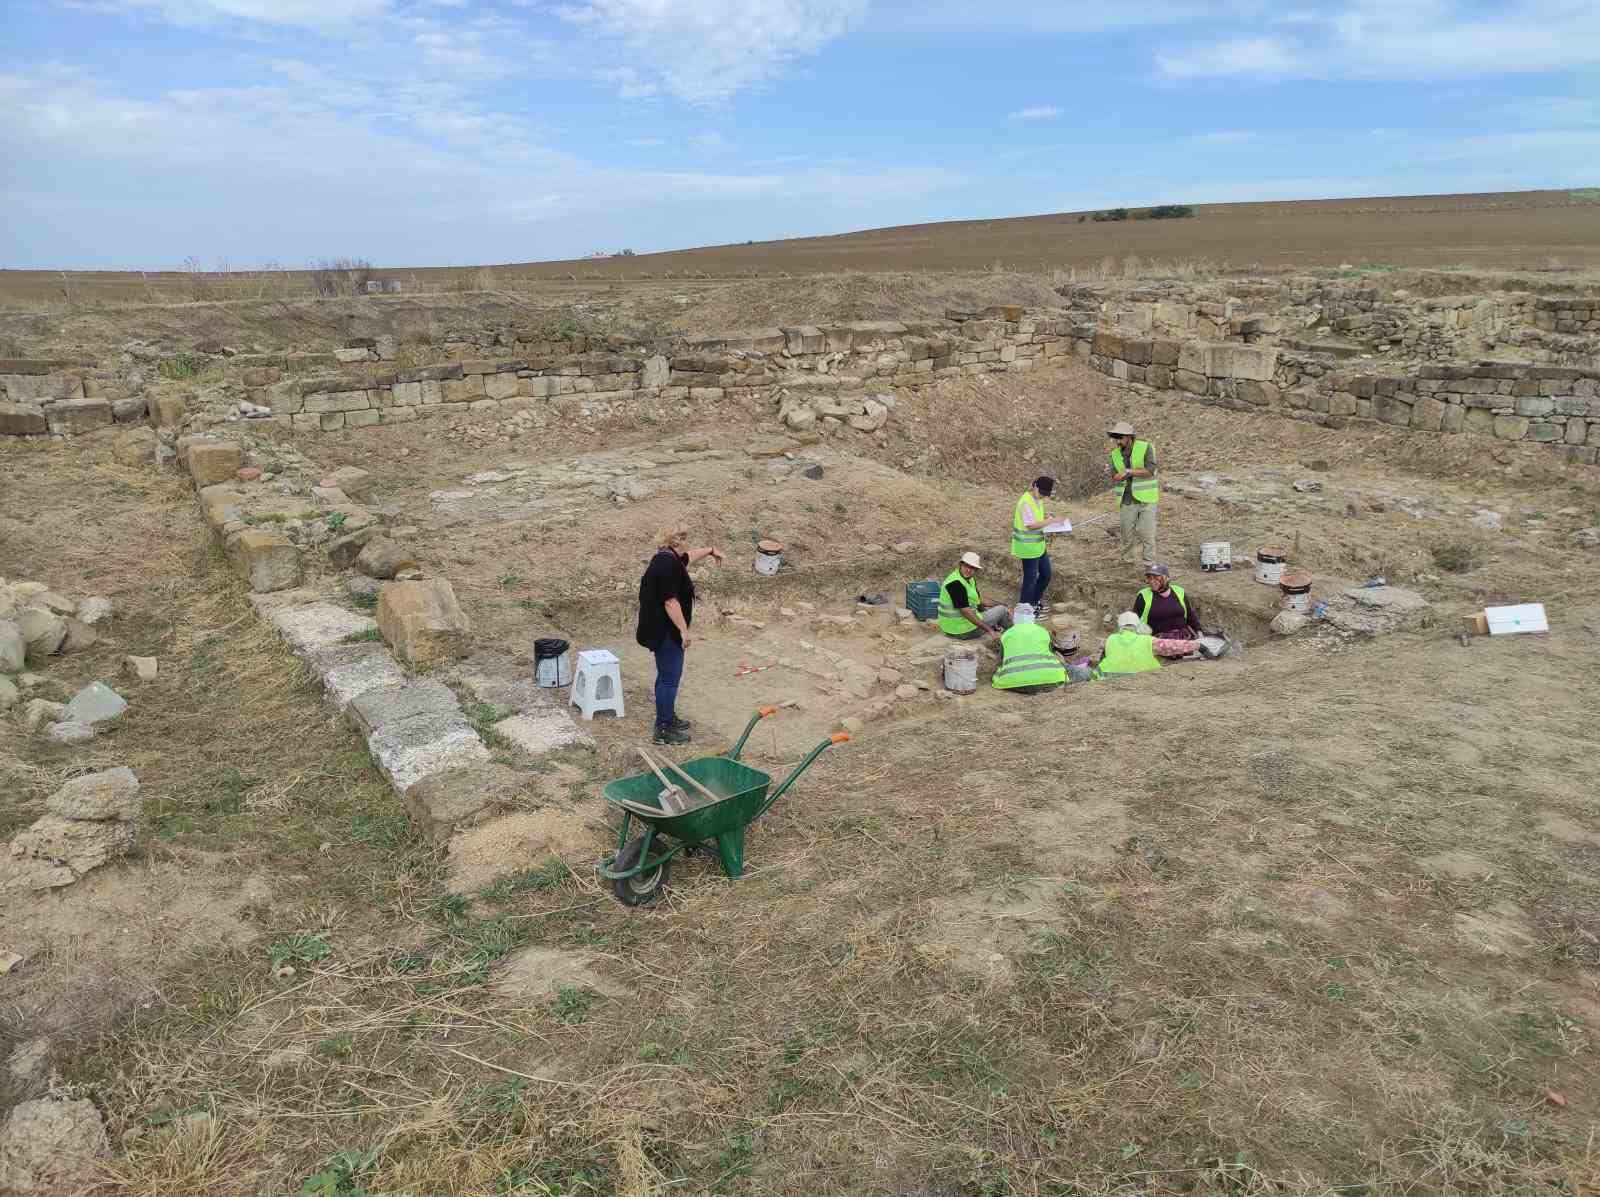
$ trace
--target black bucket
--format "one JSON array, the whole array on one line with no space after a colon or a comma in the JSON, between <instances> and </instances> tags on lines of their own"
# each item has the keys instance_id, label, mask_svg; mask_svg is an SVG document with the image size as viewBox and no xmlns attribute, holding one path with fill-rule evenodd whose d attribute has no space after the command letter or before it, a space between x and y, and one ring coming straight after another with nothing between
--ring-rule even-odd
<instances>
[{"instance_id":1,"label":"black bucket","mask_svg":"<svg viewBox=\"0 0 1600 1197\"><path fill-rule=\"evenodd\" d=\"M556 638L542 638L535 641L535 676L537 684L543 687L558 687L571 685L571 670L570 645L567 640Z\"/></svg>"}]
</instances>

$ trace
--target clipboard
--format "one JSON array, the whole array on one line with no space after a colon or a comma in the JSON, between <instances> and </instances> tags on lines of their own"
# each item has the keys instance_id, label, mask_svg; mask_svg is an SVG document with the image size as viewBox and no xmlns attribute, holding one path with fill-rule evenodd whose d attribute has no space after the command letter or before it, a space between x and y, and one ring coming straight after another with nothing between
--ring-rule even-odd
<instances>
[{"instance_id":1,"label":"clipboard","mask_svg":"<svg viewBox=\"0 0 1600 1197\"><path fill-rule=\"evenodd\" d=\"M1071 519L1063 517L1045 524L1039 531L1046 534L1052 534L1071 533L1073 529Z\"/></svg>"}]
</instances>

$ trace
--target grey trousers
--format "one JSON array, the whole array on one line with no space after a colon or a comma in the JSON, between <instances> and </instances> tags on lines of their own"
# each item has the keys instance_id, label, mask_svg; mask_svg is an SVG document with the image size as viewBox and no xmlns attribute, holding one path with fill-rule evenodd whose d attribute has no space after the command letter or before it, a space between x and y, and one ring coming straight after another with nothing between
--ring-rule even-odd
<instances>
[{"instance_id":1,"label":"grey trousers","mask_svg":"<svg viewBox=\"0 0 1600 1197\"><path fill-rule=\"evenodd\" d=\"M1124 502L1119 508L1121 561L1125 564L1142 564L1156 561L1156 503ZM1141 555L1136 557L1134 553L1136 547Z\"/></svg>"},{"instance_id":2,"label":"grey trousers","mask_svg":"<svg viewBox=\"0 0 1600 1197\"><path fill-rule=\"evenodd\" d=\"M978 615L985 626L1003 631L1010 628L1012 624L1010 609L1002 605L996 605L981 610ZM984 634L981 630L975 628L965 633L948 637L949 639L962 640L976 639Z\"/></svg>"}]
</instances>

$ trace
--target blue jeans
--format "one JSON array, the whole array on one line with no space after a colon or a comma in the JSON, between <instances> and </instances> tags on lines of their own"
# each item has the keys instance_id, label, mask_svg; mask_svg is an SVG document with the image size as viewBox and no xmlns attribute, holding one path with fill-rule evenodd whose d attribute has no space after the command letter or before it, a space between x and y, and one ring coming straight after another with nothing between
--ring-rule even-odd
<instances>
[{"instance_id":1,"label":"blue jeans","mask_svg":"<svg viewBox=\"0 0 1600 1197\"><path fill-rule=\"evenodd\" d=\"M656 724L670 723L676 718L675 705L684 665L685 649L669 636L653 650L656 662L657 674L655 687Z\"/></svg>"},{"instance_id":2,"label":"blue jeans","mask_svg":"<svg viewBox=\"0 0 1600 1197\"><path fill-rule=\"evenodd\" d=\"M1022 572L1022 579L1018 603L1036 606L1042 598L1053 576L1053 570L1049 555L1046 553L1036 558L1021 560Z\"/></svg>"}]
</instances>

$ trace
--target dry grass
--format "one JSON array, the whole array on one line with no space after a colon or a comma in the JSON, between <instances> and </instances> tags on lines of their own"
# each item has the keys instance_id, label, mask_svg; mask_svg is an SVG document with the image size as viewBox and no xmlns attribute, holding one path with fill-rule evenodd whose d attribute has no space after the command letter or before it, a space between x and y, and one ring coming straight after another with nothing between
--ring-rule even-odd
<instances>
[{"instance_id":1,"label":"dry grass","mask_svg":"<svg viewBox=\"0 0 1600 1197\"><path fill-rule=\"evenodd\" d=\"M747 877L729 884L702 857L683 862L662 904L637 911L618 907L581 861L527 872L475 895L452 894L348 731L336 728L201 536L190 496L179 482L97 464L93 442L30 456L8 448L0 478L30 478L27 506L0 492L18 560L66 590L118 598L117 643L50 666L63 689L106 670L121 651L159 655L164 673L91 761L134 764L147 786L146 858L274 884L247 912L254 935L146 961L147 1006L116 1002L56 1034L55 1066L105 1110L118 1149L95 1194L461 1194L958 1194L962 1197L1164 1197L1168 1194L1593 1197L1600 900L1593 842L1540 830L1554 816L1588 828L1596 678L1570 666L1590 600L1562 609L1558 634L1483 658L1417 636L1339 655L1275 650L1163 679L1183 688L1085 687L1030 707L1020 727L1002 703L935 708L825 757L751 834ZM911 409L929 429L985 401L1001 433L907 447L939 450L924 474L997 483L1037 472L1003 431L1063 410L1087 430L1039 443L1066 487L1087 487L1104 459L1098 423L1054 391L1090 383L1071 371L1002 392L986 385L925 395ZM526 998L496 988L500 962L524 944L584 953L628 998L572 990ZM1225 456L1260 429L1230 414L1142 410L1173 470ZM599 603L582 557L555 535L529 549L539 600ZM87 758L39 755L29 800ZM577 784L585 804L619 761L605 755ZM1345 550L1308 518L1307 556ZM805 578L823 600L855 566ZM1323 453L1333 434L1306 429L1294 452ZM593 434L567 428L537 450L555 453ZM1348 452L1411 453L1401 437ZM1371 521L1357 527L1366 548L1385 543ZM765 754L759 766L780 774L795 762Z\"/></svg>"}]
</instances>

